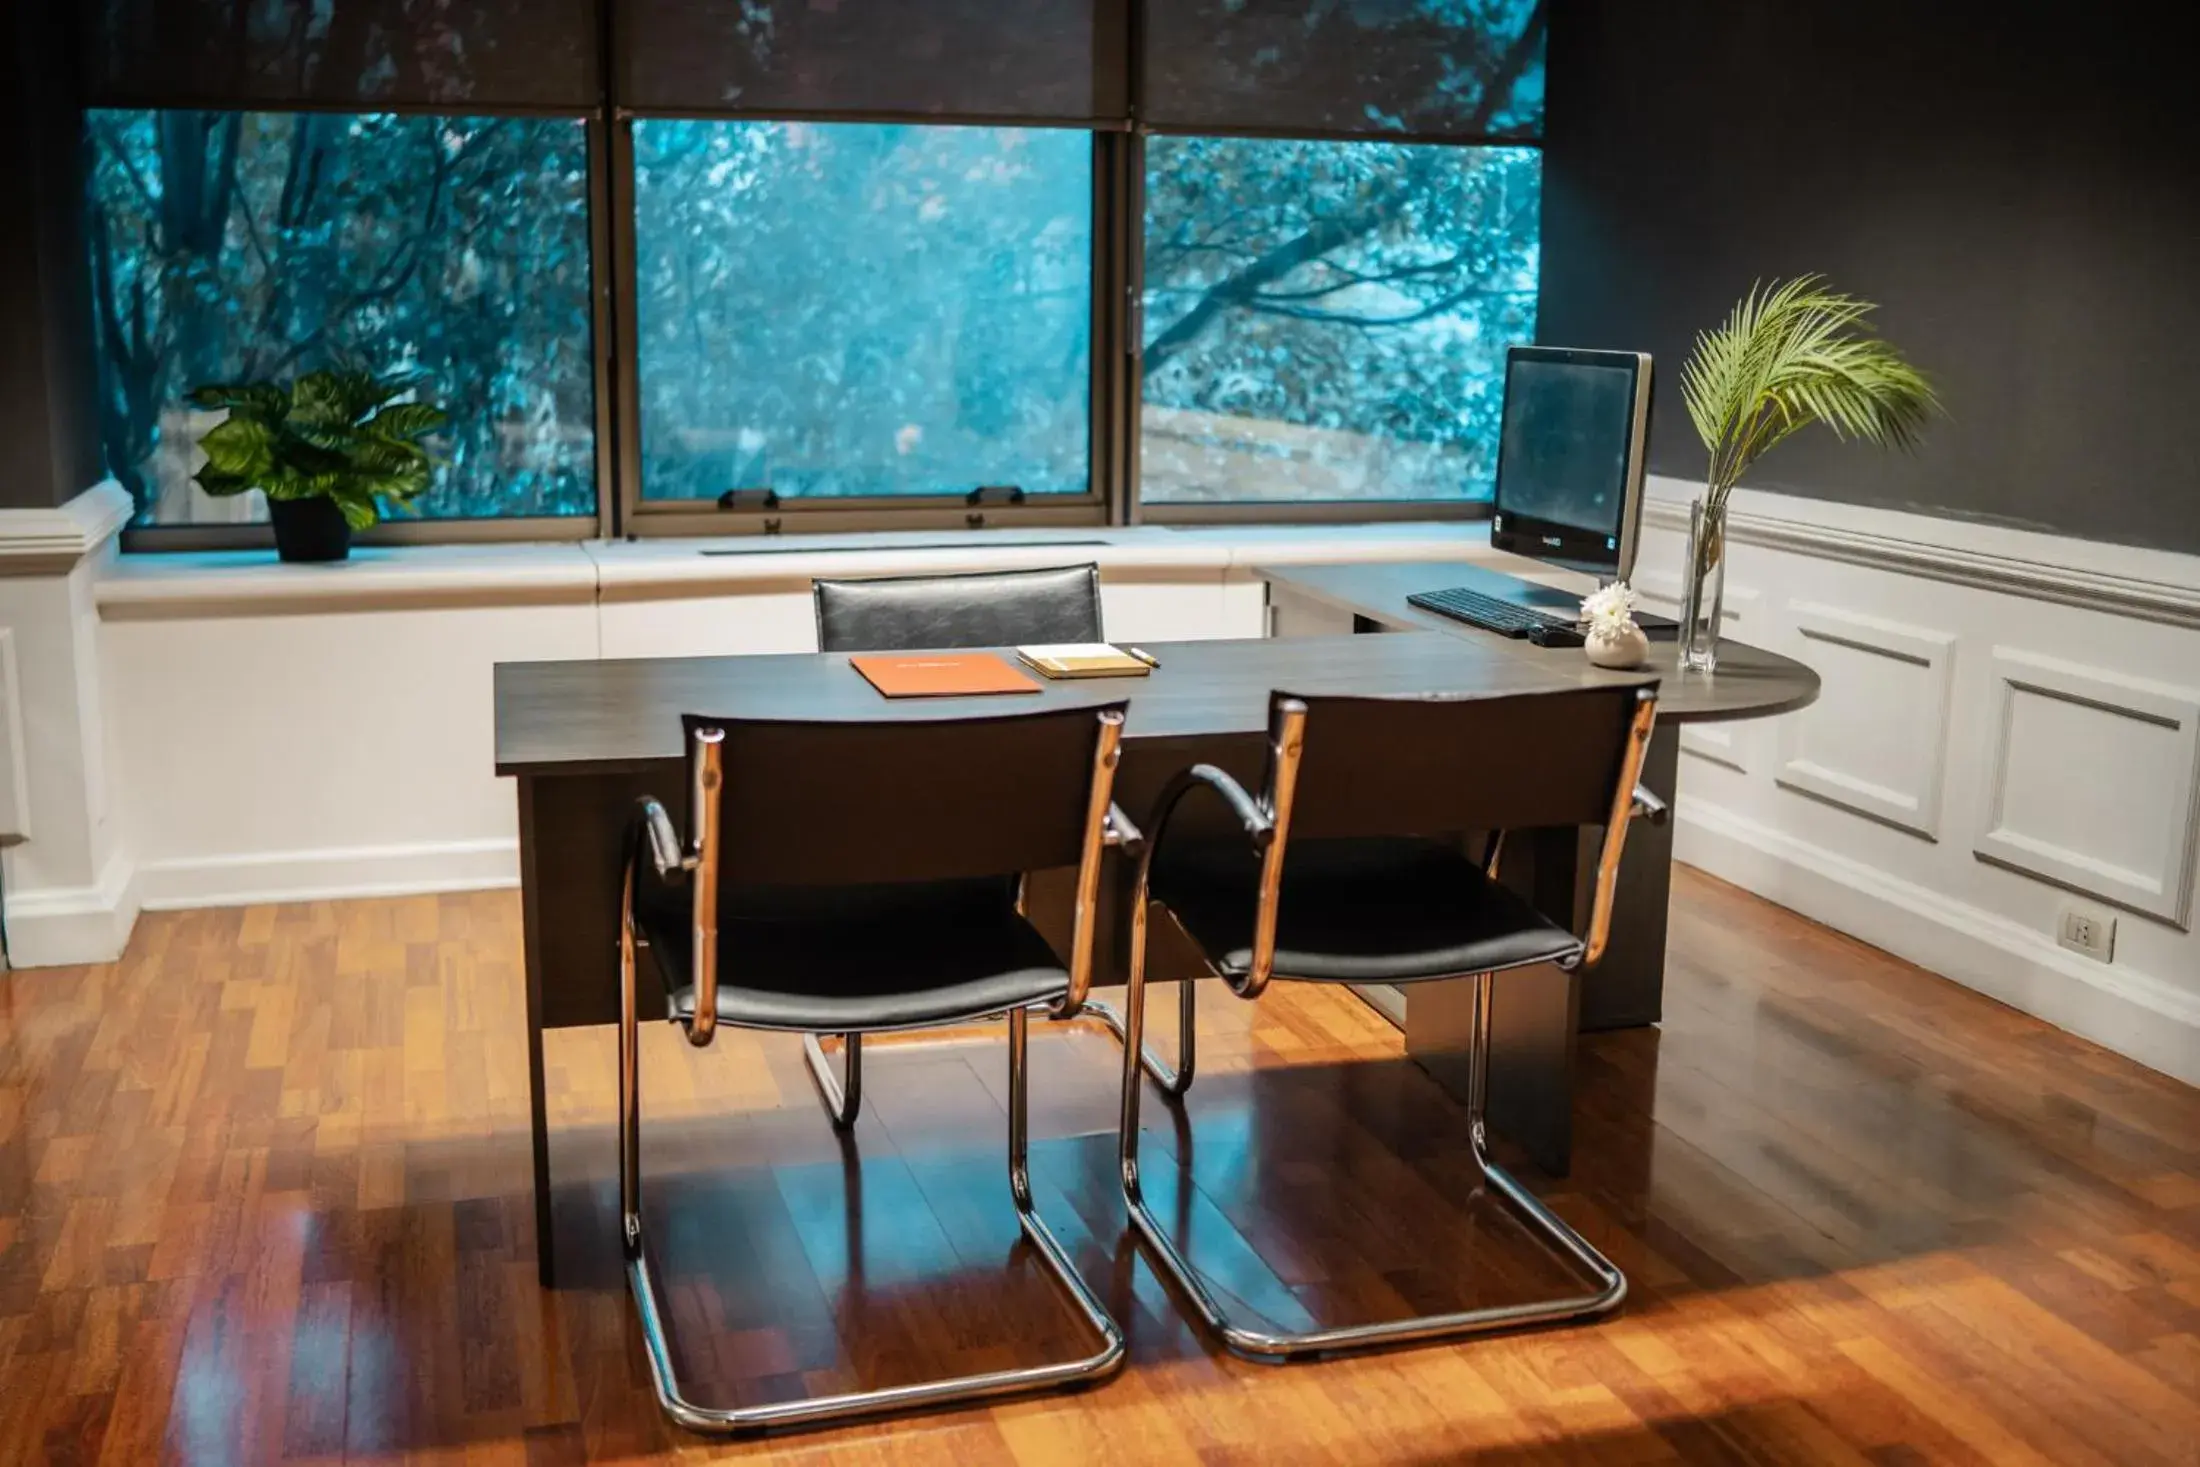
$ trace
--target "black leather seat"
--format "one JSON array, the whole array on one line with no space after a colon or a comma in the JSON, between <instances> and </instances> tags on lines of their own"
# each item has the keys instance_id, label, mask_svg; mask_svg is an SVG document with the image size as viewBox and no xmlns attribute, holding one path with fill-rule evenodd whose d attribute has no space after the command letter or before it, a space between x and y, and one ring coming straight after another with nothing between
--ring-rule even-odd
<instances>
[{"instance_id":1,"label":"black leather seat","mask_svg":"<svg viewBox=\"0 0 2200 1467\"><path fill-rule=\"evenodd\" d=\"M1011 887L999 879L754 892L719 914L720 961L739 974L738 983L720 986L716 1009L721 1022L752 1028L837 1032L892 1029L942 1023L1063 999L1071 978L1043 937L1015 910ZM685 887L655 887L638 899L637 924L647 939L675 1019L693 1017L692 907Z\"/></svg>"},{"instance_id":2,"label":"black leather seat","mask_svg":"<svg viewBox=\"0 0 2200 1467\"><path fill-rule=\"evenodd\" d=\"M1023 571L851 580L815 580L813 587L820 651L847 652L958 648L1099 641L1102 637L1098 567L1088 564Z\"/></svg>"},{"instance_id":3,"label":"black leather seat","mask_svg":"<svg viewBox=\"0 0 2200 1467\"><path fill-rule=\"evenodd\" d=\"M1276 931L1275 973L1279 978L1315 981L1401 983L1579 959L1583 942L1494 881L1453 846L1426 840L1345 839L1292 842L1286 853ZM1174 844L1157 856L1151 889L1222 973L1240 978L1251 970L1261 864L1239 841Z\"/></svg>"}]
</instances>

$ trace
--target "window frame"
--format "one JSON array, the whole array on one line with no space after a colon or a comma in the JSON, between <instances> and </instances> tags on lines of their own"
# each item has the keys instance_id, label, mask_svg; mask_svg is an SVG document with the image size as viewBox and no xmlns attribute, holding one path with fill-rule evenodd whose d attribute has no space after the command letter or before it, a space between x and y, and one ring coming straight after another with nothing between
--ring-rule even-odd
<instances>
[{"instance_id":1,"label":"window frame","mask_svg":"<svg viewBox=\"0 0 2200 1467\"><path fill-rule=\"evenodd\" d=\"M1088 481L1084 493L1054 494L1020 504L973 504L963 495L883 495L792 498L771 509L721 508L708 499L644 499L642 492L641 437L634 122L660 120L734 120L708 112L617 109L611 135L614 241L613 298L610 304L618 347L615 406L619 469L616 479L616 533L627 539L946 529L1101 527L1117 524L1116 461L1104 446L1119 410L1110 397L1108 362L1122 351L1122 311L1108 309L1116 292L1105 287L1115 225L1114 155L1126 133L1030 118L974 118L863 112L743 112L740 122L903 123L915 126L1045 127L1089 133L1093 198L1092 287L1088 381Z\"/></svg>"},{"instance_id":2,"label":"window frame","mask_svg":"<svg viewBox=\"0 0 2200 1467\"><path fill-rule=\"evenodd\" d=\"M1229 501L1146 504L1140 494L1146 152L1153 135L1544 149L1544 136L1232 127L1151 127L1136 119L1136 37L1130 90L1134 117L1124 126L1041 118L794 110L740 114L742 120L1071 128L1091 135L1093 207L1088 486L1083 494L1045 496L1044 502L973 505L959 495L875 496L789 501L774 509L721 509L708 500L643 500L641 493L633 124L640 120L724 117L717 113L623 108L607 99L596 108L395 104L265 103L234 110L443 116L552 117L582 121L586 139L597 509L593 515L387 520L354 537L361 546L585 540L715 538L846 532L1126 527L1140 525L1316 524L1483 520L1493 513L1488 500ZM131 526L120 537L125 552L272 548L272 528L263 523ZM136 105L157 109L179 103L148 98Z\"/></svg>"},{"instance_id":3,"label":"window frame","mask_svg":"<svg viewBox=\"0 0 2200 1467\"><path fill-rule=\"evenodd\" d=\"M1145 503L1139 491L1140 414L1143 398L1135 379L1127 424L1131 478L1126 494L1135 507L1130 523L1195 526L1241 524L1312 524L1480 521L1492 518L1492 502L1485 499L1437 499L1175 502ZM1467 148L1544 149L1542 136L1525 139L1502 134L1465 135L1400 132L1369 133L1331 129L1287 129L1240 127L1163 128L1141 126L1137 133L1132 283L1142 311L1145 153L1147 139L1158 136L1264 139L1283 141L1323 141L1350 144L1405 144ZM1140 319L1131 357L1142 360L1143 323ZM1539 191L1537 233L1540 242L1544 201Z\"/></svg>"},{"instance_id":4,"label":"window frame","mask_svg":"<svg viewBox=\"0 0 2200 1467\"><path fill-rule=\"evenodd\" d=\"M441 117L530 118L577 121L582 124L590 175L584 192L590 245L592 390L595 406L596 512L591 514L386 519L351 536L353 544L365 547L450 543L573 542L614 536L604 488L613 462L607 437L606 380L613 366L606 345L604 308L607 216L601 162L602 117L598 111L552 106L486 105L458 111L444 105L298 101L223 108L178 99L121 97L100 106L128 110ZM119 545L124 554L275 548L272 524L265 522L129 525L120 532ZM81 203L89 208L88 188Z\"/></svg>"}]
</instances>

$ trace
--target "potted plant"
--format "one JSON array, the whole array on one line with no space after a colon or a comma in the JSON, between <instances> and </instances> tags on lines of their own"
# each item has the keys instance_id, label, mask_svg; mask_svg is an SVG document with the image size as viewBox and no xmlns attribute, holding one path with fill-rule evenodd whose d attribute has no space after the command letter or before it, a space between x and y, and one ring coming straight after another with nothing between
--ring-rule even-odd
<instances>
[{"instance_id":1,"label":"potted plant","mask_svg":"<svg viewBox=\"0 0 2200 1467\"><path fill-rule=\"evenodd\" d=\"M208 460L194 477L208 495L231 496L258 487L266 497L280 559L287 562L336 562L348 556L352 530L370 528L381 517L384 504L404 506L429 487L434 462L421 440L444 426L449 416L437 405L399 400L419 385L413 376L380 377L358 370L323 370L304 375L288 386L270 382L201 386L188 395L195 407L228 410L228 417L199 437Z\"/></svg>"},{"instance_id":2,"label":"potted plant","mask_svg":"<svg viewBox=\"0 0 2200 1467\"><path fill-rule=\"evenodd\" d=\"M1698 336L1693 354L1681 372L1687 410L1710 457L1705 495L1693 504L1683 593L1681 667L1706 672L1715 668L1724 574L1727 500L1740 477L1769 449L1812 422L1824 423L1839 437L1908 449L1939 404L1928 379L1862 323L1875 305L1832 291L1819 275L1755 287L1734 309L1723 326Z\"/></svg>"}]
</instances>

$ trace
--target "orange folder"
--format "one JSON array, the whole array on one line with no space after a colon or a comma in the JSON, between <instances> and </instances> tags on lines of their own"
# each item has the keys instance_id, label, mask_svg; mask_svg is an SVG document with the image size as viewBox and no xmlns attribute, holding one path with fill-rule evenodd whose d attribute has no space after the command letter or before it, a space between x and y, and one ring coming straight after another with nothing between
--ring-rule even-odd
<instances>
[{"instance_id":1,"label":"orange folder","mask_svg":"<svg viewBox=\"0 0 2200 1467\"><path fill-rule=\"evenodd\" d=\"M941 653L913 655L863 655L850 657L850 665L887 698L951 697L1039 692L1039 684L993 653Z\"/></svg>"}]
</instances>

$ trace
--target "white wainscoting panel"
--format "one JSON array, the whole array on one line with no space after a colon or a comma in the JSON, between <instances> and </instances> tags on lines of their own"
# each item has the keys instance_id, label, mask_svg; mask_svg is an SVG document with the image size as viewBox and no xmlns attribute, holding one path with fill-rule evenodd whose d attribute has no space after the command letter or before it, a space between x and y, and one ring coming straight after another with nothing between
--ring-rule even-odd
<instances>
[{"instance_id":1,"label":"white wainscoting panel","mask_svg":"<svg viewBox=\"0 0 2200 1467\"><path fill-rule=\"evenodd\" d=\"M1816 603L1789 602L1789 614L1802 642L1798 655L1821 674L1821 699L1805 712L1783 720L1777 783L1933 841L1938 838L1947 719L1956 648L1954 635Z\"/></svg>"},{"instance_id":2,"label":"white wainscoting panel","mask_svg":"<svg viewBox=\"0 0 2200 1467\"><path fill-rule=\"evenodd\" d=\"M14 632L11 627L0 627L0 847L21 842L31 837L31 821L21 681L18 676Z\"/></svg>"},{"instance_id":3,"label":"white wainscoting panel","mask_svg":"<svg viewBox=\"0 0 2200 1467\"><path fill-rule=\"evenodd\" d=\"M1746 774L1757 763L1760 725L1753 721L1684 725L1679 736L1680 751ZM1754 611L1761 595L1755 587L1728 585L1724 591L1721 608L1722 634L1741 640L1763 640ZM1674 570L1639 571L1634 584L1642 596L1645 609L1677 620L1681 613L1682 577Z\"/></svg>"},{"instance_id":4,"label":"white wainscoting panel","mask_svg":"<svg viewBox=\"0 0 2200 1467\"><path fill-rule=\"evenodd\" d=\"M1973 850L1984 859L2185 927L2189 927L2200 776L2200 692L1998 646L1991 659L1993 720Z\"/></svg>"}]
</instances>

